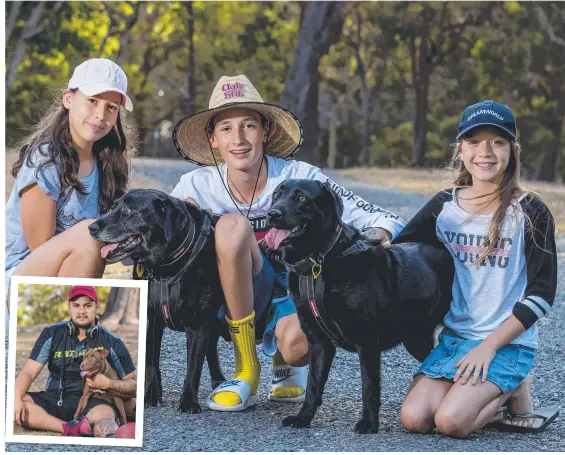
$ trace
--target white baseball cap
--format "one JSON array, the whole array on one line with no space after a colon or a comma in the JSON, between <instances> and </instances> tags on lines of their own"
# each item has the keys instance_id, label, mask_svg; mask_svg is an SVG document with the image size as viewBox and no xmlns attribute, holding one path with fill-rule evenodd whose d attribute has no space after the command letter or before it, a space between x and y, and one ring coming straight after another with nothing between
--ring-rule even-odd
<instances>
[{"instance_id":1,"label":"white baseball cap","mask_svg":"<svg viewBox=\"0 0 565 455\"><path fill-rule=\"evenodd\" d=\"M123 95L122 104L128 111L133 112L133 104L130 98L127 94L127 78L123 70L116 64L110 60L96 58L85 61L76 67L70 80L68 86L69 89L78 89L87 96L94 96L106 92L117 92Z\"/></svg>"}]
</instances>

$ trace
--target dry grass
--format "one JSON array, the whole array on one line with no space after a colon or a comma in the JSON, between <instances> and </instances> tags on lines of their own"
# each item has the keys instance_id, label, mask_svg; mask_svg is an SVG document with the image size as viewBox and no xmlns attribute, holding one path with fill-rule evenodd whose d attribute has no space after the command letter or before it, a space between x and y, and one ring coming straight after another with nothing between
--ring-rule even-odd
<instances>
[{"instance_id":1,"label":"dry grass","mask_svg":"<svg viewBox=\"0 0 565 455\"><path fill-rule=\"evenodd\" d=\"M353 180L376 185L382 187L393 188L421 195L432 196L443 189L453 186L449 175L438 169L421 170L407 169L363 168L352 168L340 171L342 175ZM552 213L555 219L557 232L565 232L565 185L531 181L522 181L523 186L540 194Z\"/></svg>"}]
</instances>

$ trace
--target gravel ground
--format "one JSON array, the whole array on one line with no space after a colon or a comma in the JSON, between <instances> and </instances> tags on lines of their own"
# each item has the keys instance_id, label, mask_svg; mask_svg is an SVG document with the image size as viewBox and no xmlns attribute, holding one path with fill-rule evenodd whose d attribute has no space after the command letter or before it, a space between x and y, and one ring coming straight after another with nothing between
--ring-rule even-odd
<instances>
[{"instance_id":1,"label":"gravel ground","mask_svg":"<svg viewBox=\"0 0 565 455\"><path fill-rule=\"evenodd\" d=\"M270 381L270 362L261 353L262 373L258 402L255 408L242 413L220 413L209 411L196 415L182 414L176 410L186 368L186 348L183 334L166 331L162 355L162 369L165 403L162 407L145 410L143 450L152 451L466 451L565 451L565 431L562 418L556 421L542 435L523 435L484 430L465 440L447 438L436 433L429 435L412 435L403 430L399 421L399 411L418 363L401 346L383 354L382 404L380 418L380 432L376 435L355 435L353 428L361 413L361 387L359 365L355 355L340 350L336 356L324 395L324 403L319 409L310 429L298 430L281 427L281 419L300 410L300 404L275 404L266 400ZM540 328L540 348L537 354L533 374L533 395L535 407L560 406L565 413L563 388L560 378L565 377L565 307L563 303L565 299L565 235L557 238L559 269L558 295L553 311L538 323ZM374 187L349 181L346 186L361 196L391 209L408 220L427 201L427 197ZM160 181L171 190L182 174L193 168L190 164L176 161L162 161L157 167L152 160L137 159L133 169L148 178ZM127 449L120 448L7 444L6 451L123 451ZM233 371L233 355L231 345L220 342L220 356L225 373L228 377ZM211 388L206 368L202 380L200 399L202 405ZM346 183L338 174L328 173L339 183Z\"/></svg>"}]
</instances>

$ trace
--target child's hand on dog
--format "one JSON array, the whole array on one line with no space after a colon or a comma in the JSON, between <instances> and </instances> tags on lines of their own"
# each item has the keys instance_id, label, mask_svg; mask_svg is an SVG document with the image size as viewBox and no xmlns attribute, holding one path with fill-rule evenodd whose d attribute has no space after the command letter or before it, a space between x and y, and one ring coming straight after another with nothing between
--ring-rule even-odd
<instances>
[{"instance_id":1,"label":"child's hand on dog","mask_svg":"<svg viewBox=\"0 0 565 455\"><path fill-rule=\"evenodd\" d=\"M481 377L481 382L486 382L488 370L490 364L496 355L496 350L487 342L483 342L470 351L454 365L459 368L458 369L454 378L455 384L460 378L463 385L467 383L474 371L472 382L473 386L479 381L479 377ZM482 376L480 374L482 369Z\"/></svg>"},{"instance_id":2,"label":"child's hand on dog","mask_svg":"<svg viewBox=\"0 0 565 455\"><path fill-rule=\"evenodd\" d=\"M189 197L183 200L195 206L200 209L202 209L201 208L197 201L192 198ZM203 210L207 211L210 215L212 218L214 215L211 209L205 209Z\"/></svg>"},{"instance_id":3,"label":"child's hand on dog","mask_svg":"<svg viewBox=\"0 0 565 455\"><path fill-rule=\"evenodd\" d=\"M102 374L98 374L91 378L86 378L86 384L93 389L107 390L110 387L111 381L108 377Z\"/></svg>"},{"instance_id":4,"label":"child's hand on dog","mask_svg":"<svg viewBox=\"0 0 565 455\"><path fill-rule=\"evenodd\" d=\"M363 235L367 238L371 240L378 240L383 248L387 249L391 247L391 234L387 230L380 228L370 228L363 232Z\"/></svg>"}]
</instances>

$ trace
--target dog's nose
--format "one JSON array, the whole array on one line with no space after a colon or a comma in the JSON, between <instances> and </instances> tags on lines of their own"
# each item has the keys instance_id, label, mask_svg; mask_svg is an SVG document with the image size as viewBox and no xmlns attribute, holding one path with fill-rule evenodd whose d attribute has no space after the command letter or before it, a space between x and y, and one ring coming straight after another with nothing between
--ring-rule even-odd
<instances>
[{"instance_id":1,"label":"dog's nose","mask_svg":"<svg viewBox=\"0 0 565 455\"><path fill-rule=\"evenodd\" d=\"M272 209L268 211L267 216L267 222L272 223L276 222L281 220L283 215L281 211L277 209Z\"/></svg>"},{"instance_id":2,"label":"dog's nose","mask_svg":"<svg viewBox=\"0 0 565 455\"><path fill-rule=\"evenodd\" d=\"M99 229L99 226L97 222L94 222L88 226L89 232L90 230L91 235L93 235L97 233Z\"/></svg>"}]
</instances>

